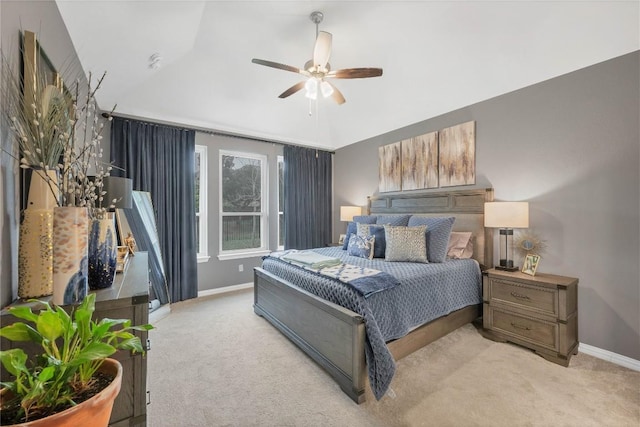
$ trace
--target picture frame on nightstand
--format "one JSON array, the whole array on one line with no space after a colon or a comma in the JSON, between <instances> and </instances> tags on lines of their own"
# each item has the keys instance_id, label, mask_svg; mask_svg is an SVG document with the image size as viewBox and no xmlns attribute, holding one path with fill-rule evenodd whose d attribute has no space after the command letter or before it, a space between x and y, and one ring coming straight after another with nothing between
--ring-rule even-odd
<instances>
[{"instance_id":1,"label":"picture frame on nightstand","mask_svg":"<svg viewBox=\"0 0 640 427\"><path fill-rule=\"evenodd\" d=\"M338 243L339 245L343 245L344 243L345 237L346 239L346 234L340 234Z\"/></svg>"},{"instance_id":2,"label":"picture frame on nightstand","mask_svg":"<svg viewBox=\"0 0 640 427\"><path fill-rule=\"evenodd\" d=\"M540 260L540 256L535 254L526 254L523 264L522 273L530 275L534 277Z\"/></svg>"}]
</instances>

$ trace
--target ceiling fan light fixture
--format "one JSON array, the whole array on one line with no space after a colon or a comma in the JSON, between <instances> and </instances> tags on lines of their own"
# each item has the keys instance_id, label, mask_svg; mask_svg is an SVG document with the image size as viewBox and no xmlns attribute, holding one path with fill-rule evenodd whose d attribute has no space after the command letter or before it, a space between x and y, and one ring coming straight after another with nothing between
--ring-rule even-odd
<instances>
[{"instance_id":1,"label":"ceiling fan light fixture","mask_svg":"<svg viewBox=\"0 0 640 427\"><path fill-rule=\"evenodd\" d=\"M324 81L322 81L320 85L321 91L322 94L324 98L326 98L332 95L334 91L333 87L328 82Z\"/></svg>"},{"instance_id":2,"label":"ceiling fan light fixture","mask_svg":"<svg viewBox=\"0 0 640 427\"><path fill-rule=\"evenodd\" d=\"M306 92L305 96L310 99L314 99L313 100L317 99L318 91L318 80L314 77L310 77L305 84L305 88Z\"/></svg>"}]
</instances>

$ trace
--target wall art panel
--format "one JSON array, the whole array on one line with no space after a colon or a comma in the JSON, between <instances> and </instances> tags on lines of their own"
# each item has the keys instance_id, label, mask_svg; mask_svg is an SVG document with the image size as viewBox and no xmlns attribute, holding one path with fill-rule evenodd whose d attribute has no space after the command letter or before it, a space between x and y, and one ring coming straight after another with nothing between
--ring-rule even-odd
<instances>
[{"instance_id":1,"label":"wall art panel","mask_svg":"<svg viewBox=\"0 0 640 427\"><path fill-rule=\"evenodd\" d=\"M401 182L402 177L401 158L401 142L394 143L379 147L379 192L384 192L399 191L402 189Z\"/></svg>"},{"instance_id":2,"label":"wall art panel","mask_svg":"<svg viewBox=\"0 0 640 427\"><path fill-rule=\"evenodd\" d=\"M402 147L402 190L410 190L432 188L438 188L438 132L432 132L427 134L422 135L401 141Z\"/></svg>"},{"instance_id":3,"label":"wall art panel","mask_svg":"<svg viewBox=\"0 0 640 427\"><path fill-rule=\"evenodd\" d=\"M444 187L475 184L475 120L465 123L447 128L440 131L439 136L439 174L440 186Z\"/></svg>"}]
</instances>

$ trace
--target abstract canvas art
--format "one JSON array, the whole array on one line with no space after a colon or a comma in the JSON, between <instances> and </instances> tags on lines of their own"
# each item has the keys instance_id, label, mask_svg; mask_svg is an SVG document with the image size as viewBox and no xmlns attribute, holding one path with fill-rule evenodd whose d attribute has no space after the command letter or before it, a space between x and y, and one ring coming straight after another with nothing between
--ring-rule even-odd
<instances>
[{"instance_id":1,"label":"abstract canvas art","mask_svg":"<svg viewBox=\"0 0 640 427\"><path fill-rule=\"evenodd\" d=\"M439 134L439 174L440 186L444 187L475 184L475 121L471 121L441 130Z\"/></svg>"},{"instance_id":2,"label":"abstract canvas art","mask_svg":"<svg viewBox=\"0 0 640 427\"><path fill-rule=\"evenodd\" d=\"M438 132L433 132L422 135L401 141L402 161L402 190L412 190L438 187Z\"/></svg>"},{"instance_id":3,"label":"abstract canvas art","mask_svg":"<svg viewBox=\"0 0 640 427\"><path fill-rule=\"evenodd\" d=\"M401 184L402 175L401 160L401 142L394 143L379 147L379 192L384 192L399 191L402 189Z\"/></svg>"}]
</instances>

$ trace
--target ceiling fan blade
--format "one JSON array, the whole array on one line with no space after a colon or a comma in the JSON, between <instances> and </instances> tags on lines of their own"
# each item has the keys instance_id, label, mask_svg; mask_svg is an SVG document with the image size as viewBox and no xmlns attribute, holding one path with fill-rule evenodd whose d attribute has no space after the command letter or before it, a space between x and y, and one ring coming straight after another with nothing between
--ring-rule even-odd
<instances>
[{"instance_id":1,"label":"ceiling fan blade","mask_svg":"<svg viewBox=\"0 0 640 427\"><path fill-rule=\"evenodd\" d=\"M383 75L383 70L380 68L351 68L347 69L343 69L334 71L327 73L326 77L334 78L349 79L362 78L377 77Z\"/></svg>"},{"instance_id":2,"label":"ceiling fan blade","mask_svg":"<svg viewBox=\"0 0 640 427\"><path fill-rule=\"evenodd\" d=\"M305 70L302 70L296 67L291 66L270 61L259 59L253 58L251 63L253 63L274 68L292 72L304 75L309 77L309 73Z\"/></svg>"},{"instance_id":3,"label":"ceiling fan blade","mask_svg":"<svg viewBox=\"0 0 640 427\"><path fill-rule=\"evenodd\" d=\"M305 80L294 85L283 92L283 93L279 95L279 98L285 98L297 92L302 89L305 85Z\"/></svg>"},{"instance_id":4,"label":"ceiling fan blade","mask_svg":"<svg viewBox=\"0 0 640 427\"><path fill-rule=\"evenodd\" d=\"M331 95L335 102L340 105L346 102L346 101L343 95L338 89L337 87L330 82L325 82L327 83L332 87L333 91L332 95Z\"/></svg>"},{"instance_id":5,"label":"ceiling fan blade","mask_svg":"<svg viewBox=\"0 0 640 427\"><path fill-rule=\"evenodd\" d=\"M319 69L324 69L329 59L331 53L332 37L331 33L320 31L318 34L314 47L313 58L314 65Z\"/></svg>"}]
</instances>

